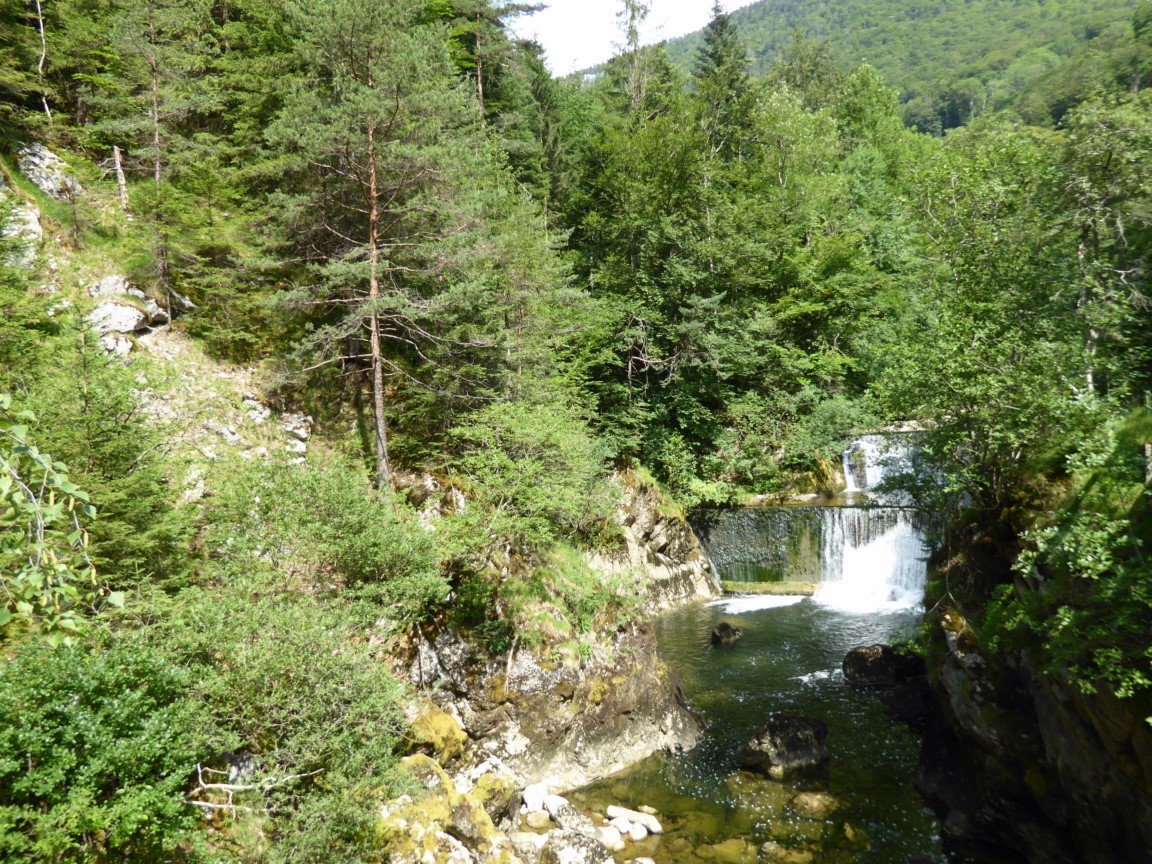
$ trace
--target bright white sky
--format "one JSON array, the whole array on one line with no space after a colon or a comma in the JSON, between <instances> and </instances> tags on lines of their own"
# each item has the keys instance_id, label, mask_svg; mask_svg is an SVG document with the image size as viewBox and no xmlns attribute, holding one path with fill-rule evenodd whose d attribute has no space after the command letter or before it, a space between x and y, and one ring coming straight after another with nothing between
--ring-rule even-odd
<instances>
[{"instance_id":1,"label":"bright white sky","mask_svg":"<svg viewBox=\"0 0 1152 864\"><path fill-rule=\"evenodd\" d=\"M521 37L534 38L544 47L548 65L553 73L560 76L604 62L617 52L625 41L617 14L623 7L621 0L543 0L548 7L533 15L512 19L513 29ZM643 41L647 44L678 37L701 28L710 20L713 0L649 0L650 11L642 31ZM754 0L721 0L726 12L751 4Z\"/></svg>"}]
</instances>

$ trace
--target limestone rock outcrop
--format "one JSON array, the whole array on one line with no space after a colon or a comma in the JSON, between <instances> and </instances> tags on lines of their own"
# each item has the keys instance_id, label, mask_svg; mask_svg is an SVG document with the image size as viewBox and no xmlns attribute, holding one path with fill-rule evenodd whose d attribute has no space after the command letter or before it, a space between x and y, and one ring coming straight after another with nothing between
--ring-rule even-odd
<instances>
[{"instance_id":1,"label":"limestone rock outcrop","mask_svg":"<svg viewBox=\"0 0 1152 864\"><path fill-rule=\"evenodd\" d=\"M67 173L67 165L53 152L39 143L33 142L21 147L17 154L17 164L22 174L46 194L58 200L69 200L83 193L82 185Z\"/></svg>"}]
</instances>

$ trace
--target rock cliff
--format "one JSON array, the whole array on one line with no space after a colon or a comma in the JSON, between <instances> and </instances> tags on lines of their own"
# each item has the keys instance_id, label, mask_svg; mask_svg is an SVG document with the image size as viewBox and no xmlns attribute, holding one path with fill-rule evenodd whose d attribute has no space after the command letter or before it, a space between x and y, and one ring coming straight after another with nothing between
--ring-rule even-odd
<instances>
[{"instance_id":1,"label":"rock cliff","mask_svg":"<svg viewBox=\"0 0 1152 864\"><path fill-rule=\"evenodd\" d=\"M1152 861L1152 732L1138 707L1105 691L1086 693L1063 676L1042 671L1034 653L1028 650L993 652L984 647L963 614L953 608L939 616L929 664L937 711L925 737L922 791L943 815L945 835L951 846L972 860L1004 861L1004 849L1030 864L1138 864Z\"/></svg>"}]
</instances>

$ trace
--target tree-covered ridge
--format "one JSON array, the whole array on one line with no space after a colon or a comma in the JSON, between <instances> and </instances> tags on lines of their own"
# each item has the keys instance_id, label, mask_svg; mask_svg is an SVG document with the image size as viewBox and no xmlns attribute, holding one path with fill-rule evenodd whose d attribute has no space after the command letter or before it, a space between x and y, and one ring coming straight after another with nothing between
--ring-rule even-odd
<instances>
[{"instance_id":1,"label":"tree-covered ridge","mask_svg":"<svg viewBox=\"0 0 1152 864\"><path fill-rule=\"evenodd\" d=\"M870 63L900 95L904 119L925 131L935 132L965 124L982 113L1020 105L1033 123L1060 119L1071 87L1109 86L1117 79L1127 85L1148 77L1150 57L1132 48L1130 26L1137 3L1132 0L1098 0L1094 2L1029 2L1022 0L970 0L966 2L933 2L926 0L831 0L819 3L763 0L731 13L731 19L748 46L756 74L764 74L786 53L798 30L810 39L826 43L834 61L846 65ZM668 53L679 68L689 69L704 40L702 31L668 42Z\"/></svg>"}]
</instances>

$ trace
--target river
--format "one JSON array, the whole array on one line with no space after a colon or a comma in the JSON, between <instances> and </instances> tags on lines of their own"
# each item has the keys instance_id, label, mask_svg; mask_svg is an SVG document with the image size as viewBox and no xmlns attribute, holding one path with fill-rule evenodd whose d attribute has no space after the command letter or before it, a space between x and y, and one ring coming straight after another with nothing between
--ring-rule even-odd
<instances>
[{"instance_id":1,"label":"river","mask_svg":"<svg viewBox=\"0 0 1152 864\"><path fill-rule=\"evenodd\" d=\"M652 757L631 770L573 794L573 802L585 810L603 812L609 803L656 808L667 833L617 855L617 861L649 856L659 864L776 861L787 864L901 864L944 861L938 821L912 787L921 742L908 727L893 718L876 693L847 685L840 670L844 655L853 647L912 637L921 618L926 549L908 511L890 507L805 507L723 511L705 517L697 528L722 580L821 582L815 597L732 597L673 610L655 622L660 653L678 675L690 705L708 723L703 741L689 753ZM827 770L815 777L779 782L737 770L737 753L773 712L817 717L827 723ZM794 797L804 791L822 791L836 799L836 810L818 816L797 812ZM741 628L744 637L730 648L712 647L709 634L720 620Z\"/></svg>"}]
</instances>

